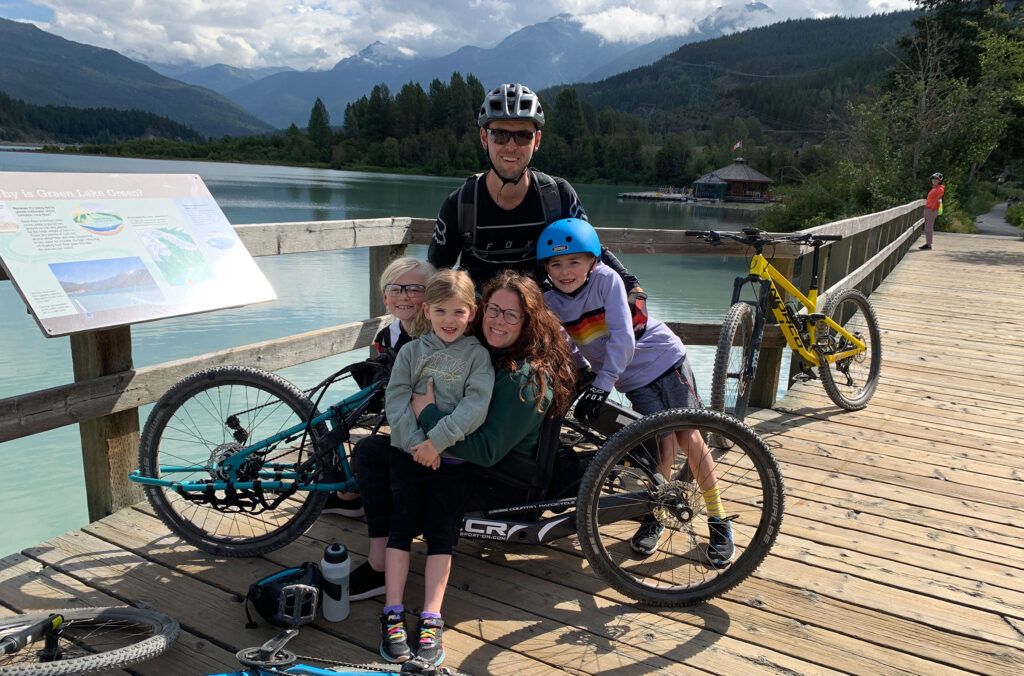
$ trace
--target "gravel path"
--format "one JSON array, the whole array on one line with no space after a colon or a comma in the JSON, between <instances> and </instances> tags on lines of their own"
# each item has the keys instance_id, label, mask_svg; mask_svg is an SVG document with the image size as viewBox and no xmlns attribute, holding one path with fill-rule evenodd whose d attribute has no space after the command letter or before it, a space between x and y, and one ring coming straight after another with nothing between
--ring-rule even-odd
<instances>
[{"instance_id":1,"label":"gravel path","mask_svg":"<svg viewBox=\"0 0 1024 676\"><path fill-rule=\"evenodd\" d=\"M978 234L1020 237L1024 236L1024 231L1012 225L1005 220L1005 214L1007 207L1006 201L999 203L995 206L987 213L976 218L975 224Z\"/></svg>"}]
</instances>

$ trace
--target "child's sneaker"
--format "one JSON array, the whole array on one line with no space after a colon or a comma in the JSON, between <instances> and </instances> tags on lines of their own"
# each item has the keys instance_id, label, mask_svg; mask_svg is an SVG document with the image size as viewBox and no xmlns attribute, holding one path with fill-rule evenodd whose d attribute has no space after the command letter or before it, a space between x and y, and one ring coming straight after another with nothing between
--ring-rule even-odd
<instances>
[{"instance_id":1,"label":"child's sneaker","mask_svg":"<svg viewBox=\"0 0 1024 676\"><path fill-rule=\"evenodd\" d=\"M730 520L716 517L708 517L709 533L709 545L707 551L708 556L712 564L719 567L727 565L734 553L734 545Z\"/></svg>"},{"instance_id":2,"label":"child's sneaker","mask_svg":"<svg viewBox=\"0 0 1024 676\"><path fill-rule=\"evenodd\" d=\"M390 662L405 662L411 658L411 653L408 643L408 639L404 619L404 612L395 612L381 616L381 636L380 653L383 658Z\"/></svg>"},{"instance_id":3,"label":"child's sneaker","mask_svg":"<svg viewBox=\"0 0 1024 676\"><path fill-rule=\"evenodd\" d=\"M435 666L441 664L445 657L442 643L443 619L430 617L420 619L417 630L418 637L415 654L418 659Z\"/></svg>"},{"instance_id":4,"label":"child's sneaker","mask_svg":"<svg viewBox=\"0 0 1024 676\"><path fill-rule=\"evenodd\" d=\"M644 517L640 526L630 541L630 545L633 551L643 556L649 556L657 550L661 536L665 528L653 515L649 514Z\"/></svg>"}]
</instances>

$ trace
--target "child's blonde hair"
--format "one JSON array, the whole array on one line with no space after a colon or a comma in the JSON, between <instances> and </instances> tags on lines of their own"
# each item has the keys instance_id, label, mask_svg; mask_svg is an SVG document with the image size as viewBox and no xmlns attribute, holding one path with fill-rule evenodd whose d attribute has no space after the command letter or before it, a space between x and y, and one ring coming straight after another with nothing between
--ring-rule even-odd
<instances>
[{"instance_id":1,"label":"child's blonde hair","mask_svg":"<svg viewBox=\"0 0 1024 676\"><path fill-rule=\"evenodd\" d=\"M392 260L381 274L379 281L380 289L383 290L386 285L391 283L408 272L416 270L422 273L424 280L428 280L436 271L434 267L430 262L412 257L402 257Z\"/></svg>"},{"instance_id":2,"label":"child's blonde hair","mask_svg":"<svg viewBox=\"0 0 1024 676\"><path fill-rule=\"evenodd\" d=\"M453 298L466 305L472 309L476 307L476 291L472 279L466 271L447 269L443 269L432 275L427 282L423 301L425 305L437 304ZM431 327L424 312L420 312L413 320L410 334L417 337L430 333ZM472 324L467 328L466 335L472 334Z\"/></svg>"}]
</instances>

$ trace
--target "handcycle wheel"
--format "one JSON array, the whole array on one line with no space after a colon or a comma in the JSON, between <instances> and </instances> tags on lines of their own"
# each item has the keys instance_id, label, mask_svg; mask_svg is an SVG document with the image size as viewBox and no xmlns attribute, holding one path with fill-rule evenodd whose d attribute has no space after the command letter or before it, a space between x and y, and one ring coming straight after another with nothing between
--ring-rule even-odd
<instances>
[{"instance_id":1,"label":"handcycle wheel","mask_svg":"<svg viewBox=\"0 0 1024 676\"><path fill-rule=\"evenodd\" d=\"M704 409L674 409L642 418L612 436L585 471L577 503L577 526L581 548L592 567L618 591L645 604L660 606L687 606L719 596L750 576L767 555L780 530L785 494L778 465L764 441L745 425L721 413ZM707 512L701 490L690 471L684 451L677 444L670 480L650 471L648 461L656 451L659 439L666 434L694 429L701 437L718 436L728 440L729 450L711 449L710 456L724 508L732 528L735 551L728 564L714 565L708 555L709 530ZM655 552L647 556L636 554L629 543L645 514L652 514L666 527ZM699 468L702 476L709 476L706 463ZM633 512L624 518L623 507Z\"/></svg>"},{"instance_id":2,"label":"handcycle wheel","mask_svg":"<svg viewBox=\"0 0 1024 676\"><path fill-rule=\"evenodd\" d=\"M224 478L218 475L217 465L246 447L318 415L308 397L285 379L257 368L226 366L202 370L178 382L158 401L147 420L140 442L139 461L141 475L181 482L206 482ZM175 533L200 550L222 556L255 556L282 547L303 533L319 515L328 496L325 492L297 491L282 500L273 510L263 511L258 507L237 508L224 490L215 491L211 500L191 501L172 488L145 485L146 497L164 523ZM300 449L301 434L270 447L265 455L241 467L242 479L254 480L265 463L293 463L305 458L326 431L325 424L311 428ZM264 497L272 503L282 494L267 490Z\"/></svg>"},{"instance_id":3,"label":"handcycle wheel","mask_svg":"<svg viewBox=\"0 0 1024 676\"><path fill-rule=\"evenodd\" d=\"M736 303L730 307L723 324L716 351L711 388L711 409L725 413L741 421L745 418L753 376L746 377L745 372L753 348L754 314L750 305L746 303ZM724 447L725 439L713 438L711 442L720 447Z\"/></svg>"},{"instance_id":4,"label":"handcycle wheel","mask_svg":"<svg viewBox=\"0 0 1024 676\"><path fill-rule=\"evenodd\" d=\"M826 393L837 406L849 410L858 410L864 408L873 395L879 381L882 355L880 332L876 316L867 298L856 289L848 289L829 297L824 308L824 314L866 343L866 351L848 358L829 364L821 359L819 374ZM852 347L848 340L831 328L825 327L826 336L817 335L818 354L842 352Z\"/></svg>"},{"instance_id":5,"label":"handcycle wheel","mask_svg":"<svg viewBox=\"0 0 1024 676\"><path fill-rule=\"evenodd\" d=\"M83 674L125 667L162 654L176 639L180 630L178 622L169 616L155 611L126 607L110 608L84 608L39 612L0 618L0 636L43 620L54 614L62 615L65 621L58 631L57 645L60 651L60 659L48 661L39 656L44 647L45 637L38 637L19 651L9 655L0 655L0 675L50 676Z\"/></svg>"}]
</instances>

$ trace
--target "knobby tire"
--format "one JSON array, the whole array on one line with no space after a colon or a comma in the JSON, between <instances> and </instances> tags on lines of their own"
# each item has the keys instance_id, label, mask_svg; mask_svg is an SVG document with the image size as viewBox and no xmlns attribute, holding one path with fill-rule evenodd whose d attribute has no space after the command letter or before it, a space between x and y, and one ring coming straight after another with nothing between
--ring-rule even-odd
<instances>
[{"instance_id":1,"label":"knobby tire","mask_svg":"<svg viewBox=\"0 0 1024 676\"><path fill-rule=\"evenodd\" d=\"M867 351L831 365L821 359L819 375L827 395L838 406L847 410L859 410L865 408L875 391L879 381L882 356L882 347L877 319L873 309L867 298L856 289L846 289L828 298L823 313L851 333L856 335L867 344ZM851 346L842 336L828 328L828 352L841 352Z\"/></svg>"},{"instance_id":2,"label":"knobby tire","mask_svg":"<svg viewBox=\"0 0 1024 676\"><path fill-rule=\"evenodd\" d=\"M256 368L225 366L200 371L178 382L158 401L147 420L140 442L139 465L143 476L194 481L211 479L212 458L224 456L317 415L312 403L299 389L279 376ZM223 505L197 504L184 499L172 489L156 486L144 486L146 497L162 521L175 533L200 550L221 556L246 557L267 553L288 544L304 532L319 515L327 498L327 492L297 491L271 511L256 513L232 511ZM309 429L302 452L304 458L316 445L316 441L327 431L325 424ZM294 445L282 444L267 459L291 462L298 456ZM224 423L232 414L238 419L238 425L248 436L242 443L233 436L238 432ZM198 467L195 471L170 473L161 477L160 466ZM268 491L267 498L271 501L277 494ZM218 500L226 497L219 491Z\"/></svg>"},{"instance_id":3,"label":"knobby tire","mask_svg":"<svg viewBox=\"0 0 1024 676\"><path fill-rule=\"evenodd\" d=\"M0 618L0 635L44 619L53 614L61 614L65 619L59 644L66 657L55 661L39 661L38 652L43 644L41 639L29 644L15 654L0 656L0 673L4 676L68 676L122 668L152 658L166 651L176 639L180 630L178 622L169 616L155 611L128 607L82 608L37 612Z\"/></svg>"},{"instance_id":4,"label":"knobby tire","mask_svg":"<svg viewBox=\"0 0 1024 676\"><path fill-rule=\"evenodd\" d=\"M643 418L627 426L611 437L586 469L577 502L577 526L581 548L593 568L616 590L645 604L656 606L688 606L719 596L748 578L766 557L779 532L784 508L784 487L778 465L764 441L747 426L726 415L706 409L673 409ZM729 449L714 448L710 451L725 512L731 521L736 552L725 566L714 566L707 556L708 526L705 502L682 451L678 447L669 482L644 470L638 456L657 446L657 440L667 433L695 429L703 438L718 437L728 439ZM603 499L640 502L634 496L645 496L659 503L652 512L666 527L656 552L646 557L632 551L629 541L640 524L639 518L617 520L604 516L599 508ZM672 508L680 500L659 502L653 496L682 495L694 512L691 520L674 519Z\"/></svg>"}]
</instances>

